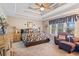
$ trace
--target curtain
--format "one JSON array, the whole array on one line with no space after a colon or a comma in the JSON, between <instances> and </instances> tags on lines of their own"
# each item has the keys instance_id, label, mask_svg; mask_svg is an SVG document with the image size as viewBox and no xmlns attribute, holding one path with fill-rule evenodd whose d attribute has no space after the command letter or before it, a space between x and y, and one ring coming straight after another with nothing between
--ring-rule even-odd
<instances>
[{"instance_id":1,"label":"curtain","mask_svg":"<svg viewBox=\"0 0 79 59\"><path fill-rule=\"evenodd\" d=\"M75 15L67 16L65 17L52 20L49 21L49 25L52 24L62 23L73 22L77 21L79 18L78 14L73 14Z\"/></svg>"}]
</instances>

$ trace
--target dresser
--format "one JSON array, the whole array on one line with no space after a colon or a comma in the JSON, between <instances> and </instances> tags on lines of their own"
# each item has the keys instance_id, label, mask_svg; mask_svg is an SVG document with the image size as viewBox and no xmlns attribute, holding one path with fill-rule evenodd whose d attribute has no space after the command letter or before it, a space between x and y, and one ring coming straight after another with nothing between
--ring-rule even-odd
<instances>
[{"instance_id":1,"label":"dresser","mask_svg":"<svg viewBox=\"0 0 79 59\"><path fill-rule=\"evenodd\" d=\"M21 40L21 33L19 29L15 29L17 30L14 30L13 35L13 42L17 42Z\"/></svg>"}]
</instances>

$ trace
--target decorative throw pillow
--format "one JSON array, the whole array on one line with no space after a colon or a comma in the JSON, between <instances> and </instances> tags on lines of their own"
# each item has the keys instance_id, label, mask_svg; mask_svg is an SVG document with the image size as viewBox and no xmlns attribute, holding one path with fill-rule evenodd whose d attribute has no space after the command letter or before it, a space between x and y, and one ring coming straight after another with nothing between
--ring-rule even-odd
<instances>
[{"instance_id":1,"label":"decorative throw pillow","mask_svg":"<svg viewBox=\"0 0 79 59\"><path fill-rule=\"evenodd\" d=\"M59 35L59 39L65 40L65 35Z\"/></svg>"},{"instance_id":2,"label":"decorative throw pillow","mask_svg":"<svg viewBox=\"0 0 79 59\"><path fill-rule=\"evenodd\" d=\"M69 42L73 42L73 35L69 34L67 36L67 41Z\"/></svg>"}]
</instances>

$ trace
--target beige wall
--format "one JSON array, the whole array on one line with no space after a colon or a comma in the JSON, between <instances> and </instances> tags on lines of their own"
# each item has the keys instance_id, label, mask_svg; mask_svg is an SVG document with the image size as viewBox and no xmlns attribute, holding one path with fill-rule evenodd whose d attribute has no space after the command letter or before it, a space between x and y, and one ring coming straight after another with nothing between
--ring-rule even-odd
<instances>
[{"instance_id":1,"label":"beige wall","mask_svg":"<svg viewBox=\"0 0 79 59\"><path fill-rule=\"evenodd\" d=\"M49 33L50 29L49 31L49 21L47 20L42 22L43 26L43 31Z\"/></svg>"},{"instance_id":2,"label":"beige wall","mask_svg":"<svg viewBox=\"0 0 79 59\"><path fill-rule=\"evenodd\" d=\"M27 28L27 25L23 25L28 23L26 22L31 22L37 26L38 28L39 26L42 32L42 22L40 21L27 19L27 18L15 17L7 17L7 20L10 26L16 26L16 28L20 29Z\"/></svg>"},{"instance_id":3,"label":"beige wall","mask_svg":"<svg viewBox=\"0 0 79 59\"><path fill-rule=\"evenodd\" d=\"M28 24L26 23L30 21L31 22L32 22L38 26L36 27L40 27L41 28L41 32L42 31L49 33L49 21L48 20L46 21L42 21L44 22L40 21L28 20L24 18L19 18L11 17L7 17L7 20L10 26L15 26L19 29L25 28L27 27L23 24ZM79 19L75 24L75 33L74 31L75 35L75 36L79 37Z\"/></svg>"},{"instance_id":4,"label":"beige wall","mask_svg":"<svg viewBox=\"0 0 79 59\"><path fill-rule=\"evenodd\" d=\"M79 37L79 19L75 24L75 36L78 37Z\"/></svg>"},{"instance_id":5,"label":"beige wall","mask_svg":"<svg viewBox=\"0 0 79 59\"><path fill-rule=\"evenodd\" d=\"M27 27L23 24L28 24L26 23L30 21L31 22L32 22L38 26L36 27L40 27L41 29L41 31L48 32L49 34L49 21L48 20L41 22L43 21L32 20L25 18L21 17L23 18L19 17L7 17L7 18L9 25L14 26L15 26L19 29L25 28ZM75 24L75 36L79 36L79 19ZM72 12L72 13L76 13L74 12L76 11ZM78 11L77 13L79 13ZM69 12L70 12L70 11L69 10Z\"/></svg>"},{"instance_id":6,"label":"beige wall","mask_svg":"<svg viewBox=\"0 0 79 59\"><path fill-rule=\"evenodd\" d=\"M0 5L0 15L3 15L4 14L2 9Z\"/></svg>"}]
</instances>

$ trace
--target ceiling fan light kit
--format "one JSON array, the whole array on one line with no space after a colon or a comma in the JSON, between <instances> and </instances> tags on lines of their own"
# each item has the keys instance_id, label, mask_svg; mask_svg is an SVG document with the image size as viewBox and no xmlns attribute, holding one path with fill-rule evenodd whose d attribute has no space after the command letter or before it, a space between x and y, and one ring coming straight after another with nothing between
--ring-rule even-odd
<instances>
[{"instance_id":1,"label":"ceiling fan light kit","mask_svg":"<svg viewBox=\"0 0 79 59\"><path fill-rule=\"evenodd\" d=\"M43 7L41 7L40 10L43 11L46 9Z\"/></svg>"}]
</instances>

